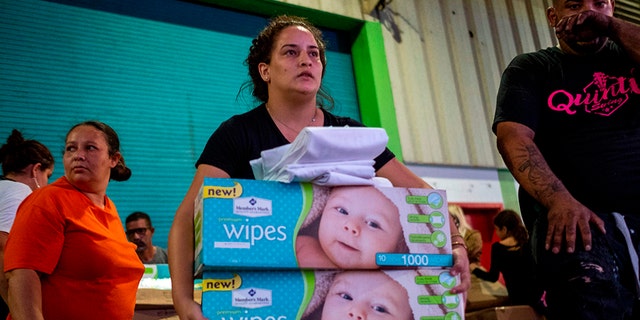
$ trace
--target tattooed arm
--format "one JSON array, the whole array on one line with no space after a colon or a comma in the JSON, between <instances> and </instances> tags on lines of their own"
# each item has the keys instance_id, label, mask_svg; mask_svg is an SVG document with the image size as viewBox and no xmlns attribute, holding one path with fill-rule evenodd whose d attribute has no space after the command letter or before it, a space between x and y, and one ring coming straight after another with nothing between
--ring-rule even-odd
<instances>
[{"instance_id":1,"label":"tattooed arm","mask_svg":"<svg viewBox=\"0 0 640 320\"><path fill-rule=\"evenodd\" d=\"M529 127L513 122L502 122L497 125L496 130L498 149L513 176L527 192L548 209L548 218L549 224L545 244L546 250L551 249L555 254L560 251L564 239L567 252L571 252L575 250L577 232L579 231L586 251L591 249L591 235L589 224L594 222L604 234L604 222L591 211L575 199L551 170L533 140L535 134Z\"/></svg>"}]
</instances>

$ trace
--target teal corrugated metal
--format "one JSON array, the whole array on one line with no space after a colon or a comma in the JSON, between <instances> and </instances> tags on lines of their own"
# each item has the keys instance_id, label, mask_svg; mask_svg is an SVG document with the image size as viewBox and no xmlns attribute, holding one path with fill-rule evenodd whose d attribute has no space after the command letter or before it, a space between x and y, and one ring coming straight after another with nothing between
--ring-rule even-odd
<instances>
[{"instance_id":1,"label":"teal corrugated metal","mask_svg":"<svg viewBox=\"0 0 640 320\"><path fill-rule=\"evenodd\" d=\"M166 247L168 231L175 211L190 183L194 172L194 164L209 136L222 120L251 108L245 100L235 101L238 90L248 76L243 62L252 37L152 19L37 0L0 1L0 139L5 139L13 128L21 129L26 137L40 140L50 148L56 158L55 179L63 174L61 155L65 135L70 126L83 120L96 119L108 123L120 134L124 158L134 173L128 182L111 182L108 193L116 204L123 220L131 211L145 211L151 215L156 229L154 243ZM336 113L359 119L350 54L338 52L328 52L330 67L326 72L325 84L336 100ZM221 10L182 2L177 7L172 0L153 1L153 10ZM254 29L259 30L265 21L246 15L248 23L256 24Z\"/></svg>"}]
</instances>

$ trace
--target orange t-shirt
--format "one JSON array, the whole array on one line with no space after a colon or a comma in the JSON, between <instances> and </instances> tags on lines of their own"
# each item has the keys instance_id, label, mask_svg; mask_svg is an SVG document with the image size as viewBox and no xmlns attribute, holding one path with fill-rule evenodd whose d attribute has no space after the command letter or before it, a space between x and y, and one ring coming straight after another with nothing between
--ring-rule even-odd
<instances>
[{"instance_id":1,"label":"orange t-shirt","mask_svg":"<svg viewBox=\"0 0 640 320\"><path fill-rule=\"evenodd\" d=\"M32 193L20 206L5 249L5 271L21 268L35 270L44 274L41 278L43 313L45 319L132 319L134 312L137 288L143 273L144 268L135 251L136 245L127 241L123 227L113 202L106 196L104 209L95 206L87 197L72 186L64 176L53 183Z\"/></svg>"}]
</instances>

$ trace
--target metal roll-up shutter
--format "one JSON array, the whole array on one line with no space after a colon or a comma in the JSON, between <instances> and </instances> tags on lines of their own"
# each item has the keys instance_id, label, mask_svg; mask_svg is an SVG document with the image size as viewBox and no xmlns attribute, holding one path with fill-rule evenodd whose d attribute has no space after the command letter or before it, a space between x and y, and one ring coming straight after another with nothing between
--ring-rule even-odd
<instances>
[{"instance_id":1,"label":"metal roll-up shutter","mask_svg":"<svg viewBox=\"0 0 640 320\"><path fill-rule=\"evenodd\" d=\"M640 25L640 1L636 0L617 0L614 15L621 18L634 23Z\"/></svg>"},{"instance_id":2,"label":"metal roll-up shutter","mask_svg":"<svg viewBox=\"0 0 640 320\"><path fill-rule=\"evenodd\" d=\"M57 161L52 181L63 174L61 155L66 132L73 124L93 118L107 123L117 131L121 139L123 156L134 174L127 182L111 182L107 192L117 206L122 220L132 211L144 211L151 215L156 231L154 243L166 248L168 232L175 212L193 178L195 162L208 138L221 122L232 115L247 111L255 105L248 99L236 99L239 88L248 78L244 62L251 40L266 23L265 18L189 2L168 0L140 0L133 1L7 0L0 3L0 138L4 142L13 127L21 130L26 137L39 140L50 148ZM329 67L325 76L325 85L336 100L335 113L359 119L359 114L350 53L336 46L349 36L327 30L325 34L330 43L328 55Z\"/></svg>"}]
</instances>

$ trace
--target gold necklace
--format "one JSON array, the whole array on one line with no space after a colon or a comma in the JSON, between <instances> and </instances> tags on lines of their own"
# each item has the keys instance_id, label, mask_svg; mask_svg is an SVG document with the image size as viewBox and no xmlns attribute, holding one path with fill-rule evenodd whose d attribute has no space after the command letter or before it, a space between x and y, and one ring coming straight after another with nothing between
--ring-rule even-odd
<instances>
[{"instance_id":1,"label":"gold necklace","mask_svg":"<svg viewBox=\"0 0 640 320\"><path fill-rule=\"evenodd\" d=\"M274 119L279 123L281 124L296 134L300 132L304 127L298 130L295 129L291 127L284 122L279 119L272 114L269 107L268 106L266 107L268 112L271 116ZM317 115L318 108L316 107L315 106L314 114L308 124L310 125L314 123L315 123Z\"/></svg>"}]
</instances>

